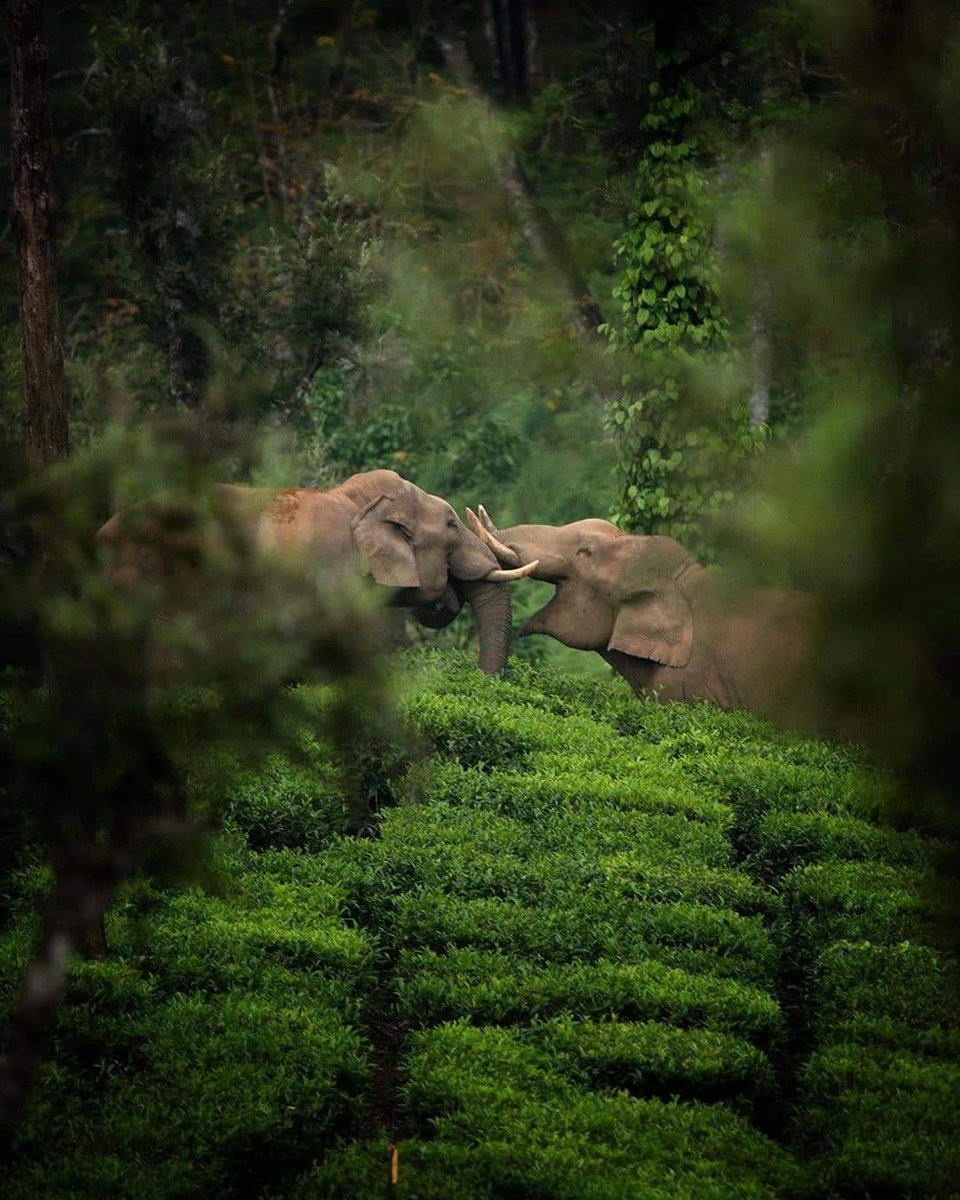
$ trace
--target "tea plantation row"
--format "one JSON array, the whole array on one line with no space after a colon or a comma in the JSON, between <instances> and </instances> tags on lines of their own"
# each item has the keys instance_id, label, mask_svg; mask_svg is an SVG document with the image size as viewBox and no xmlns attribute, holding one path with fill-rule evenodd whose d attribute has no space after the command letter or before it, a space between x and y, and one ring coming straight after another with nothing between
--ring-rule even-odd
<instances>
[{"instance_id":1,"label":"tea plantation row","mask_svg":"<svg viewBox=\"0 0 960 1200\"><path fill-rule=\"evenodd\" d=\"M888 783L850 750L772 732L751 718L700 707L641 705L618 682L587 683L517 665L509 679L488 680L455 656L414 657L402 709L427 753L392 785L398 802L379 813L379 837L339 837L344 807L325 747L306 736L307 763L276 757L263 773L236 775L214 891L131 889L107 920L108 958L77 963L55 1046L2 1188L9 1197L294 1197L299 1200L390 1195L415 1200L785 1197L951 1197L960 1179L960 991L953 961L939 948L944 918L936 870L949 850L940 840L888 824ZM8 1001L29 942L33 893L42 881L34 868L15 879L10 902L23 914L0 942L0 972ZM387 1140L397 1143L399 1179L388 1185ZM327 699L320 689L303 695L318 709Z\"/></svg>"}]
</instances>

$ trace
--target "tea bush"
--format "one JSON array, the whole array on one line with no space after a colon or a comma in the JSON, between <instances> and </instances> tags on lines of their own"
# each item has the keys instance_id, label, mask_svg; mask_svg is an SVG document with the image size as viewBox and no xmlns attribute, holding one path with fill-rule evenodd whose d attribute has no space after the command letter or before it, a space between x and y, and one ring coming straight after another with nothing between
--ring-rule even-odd
<instances>
[{"instance_id":1,"label":"tea bush","mask_svg":"<svg viewBox=\"0 0 960 1200\"><path fill-rule=\"evenodd\" d=\"M815 953L837 940L865 940L884 943L926 939L932 936L940 904L935 877L917 869L872 862L838 862L799 867L783 880L783 889L791 914L790 936L795 954Z\"/></svg>"},{"instance_id":2,"label":"tea bush","mask_svg":"<svg viewBox=\"0 0 960 1200\"><path fill-rule=\"evenodd\" d=\"M850 1195L893 1195L913 1198L954 1196L960 1172L960 1144L956 1136L960 1114L960 1065L940 1062L905 1051L840 1044L816 1051L800 1073L802 1131L824 1151L820 1163L825 1185Z\"/></svg>"},{"instance_id":3,"label":"tea bush","mask_svg":"<svg viewBox=\"0 0 960 1200\"><path fill-rule=\"evenodd\" d=\"M903 941L894 945L839 941L830 945L820 956L814 968L808 999L814 1035L819 1043L838 1042L885 1045L893 1049L901 1048L960 1059L960 975L955 964L928 946Z\"/></svg>"},{"instance_id":4,"label":"tea bush","mask_svg":"<svg viewBox=\"0 0 960 1200\"><path fill-rule=\"evenodd\" d=\"M279 846L301 847L308 850L320 850L340 829L346 815L342 791L331 771L320 773L316 764L294 763L278 756L271 756L256 773L246 771L239 774L227 800L227 816L232 825L244 831L249 844L255 849Z\"/></svg>"},{"instance_id":5,"label":"tea bush","mask_svg":"<svg viewBox=\"0 0 960 1200\"><path fill-rule=\"evenodd\" d=\"M525 959L471 948L452 948L442 955L426 950L402 952L398 968L397 988L400 1012L411 1023L419 1026L465 1017L479 1023L513 1024L562 1013L577 1013L590 1018L616 1014L627 1020L653 1019L738 1033L766 1046L780 1033L780 1010L775 1000L762 989L704 972L696 974L655 961L574 963L540 966Z\"/></svg>"},{"instance_id":6,"label":"tea bush","mask_svg":"<svg viewBox=\"0 0 960 1200\"><path fill-rule=\"evenodd\" d=\"M866 861L901 866L923 867L946 858L949 850L944 842L924 837L913 831L899 831L857 818L818 812L772 812L763 817L752 830L744 848L751 852L750 868L764 877L777 878L798 865L839 860Z\"/></svg>"},{"instance_id":7,"label":"tea bush","mask_svg":"<svg viewBox=\"0 0 960 1200\"><path fill-rule=\"evenodd\" d=\"M595 1021L554 1019L532 1026L526 1037L552 1059L555 1068L571 1079L596 1087L625 1091L638 1096L676 1097L691 1100L742 1100L749 1111L772 1101L777 1089L774 1071L765 1053L741 1038L707 1029L679 1029L656 1022Z\"/></svg>"},{"instance_id":8,"label":"tea bush","mask_svg":"<svg viewBox=\"0 0 960 1200\"><path fill-rule=\"evenodd\" d=\"M398 906L397 927L401 942L442 951L445 947L472 946L520 955L546 964L603 958L634 963L648 957L666 960L676 948L704 951L729 964L729 973L757 982L769 983L773 975L775 946L758 918L747 918L707 906L680 902L645 901L590 887L571 892L563 906L528 906L501 897L464 899L433 890L403 899Z\"/></svg>"},{"instance_id":9,"label":"tea bush","mask_svg":"<svg viewBox=\"0 0 960 1200\"><path fill-rule=\"evenodd\" d=\"M947 1198L960 1040L955 965L939 947L944 910L935 872L950 847L923 832L896 829L888 810L890 785L855 749L776 732L747 714L637 700L619 680L577 679L521 662L500 678L483 677L467 657L429 652L409 656L401 706L423 749L411 762L400 743L374 742L353 776L341 775L312 723L332 701L329 689L300 688L305 716L298 755L272 758L263 773L191 768L206 807L226 814L209 890L129 888L107 918L108 957L75 963L62 1021L2 1191L16 1198L267 1196L350 1200L386 1189L386 1136L397 1137L401 1175L392 1193L410 1200L469 1200L518 1195L582 1200L891 1196ZM5 884L12 925L0 938L0 1002L8 1011L36 923L33 907L47 877L27 862ZM384 799L372 838L340 833L356 779Z\"/></svg>"}]
</instances>

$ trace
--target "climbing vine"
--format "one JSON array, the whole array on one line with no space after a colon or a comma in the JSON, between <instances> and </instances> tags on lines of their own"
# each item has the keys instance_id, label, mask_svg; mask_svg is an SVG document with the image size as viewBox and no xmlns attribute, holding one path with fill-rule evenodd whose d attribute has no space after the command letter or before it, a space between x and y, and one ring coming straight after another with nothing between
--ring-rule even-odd
<instances>
[{"instance_id":1,"label":"climbing vine","mask_svg":"<svg viewBox=\"0 0 960 1200\"><path fill-rule=\"evenodd\" d=\"M764 431L750 429L745 399L730 397L725 387L702 388L703 367L710 366L712 385L732 375L733 356L728 327L717 292L717 267L704 208L705 176L700 166L702 149L694 130L700 97L696 87L684 82L668 91L655 80L649 84L650 105L641 120L645 143L637 168L635 202L627 230L614 242L615 257L624 264L614 295L620 302L620 320L603 327L613 347L633 350L634 360L623 380L623 390L608 404L606 421L617 442L620 489L614 520L628 530L675 535L693 552L709 557L705 520L731 499L745 463L763 444Z\"/></svg>"}]
</instances>

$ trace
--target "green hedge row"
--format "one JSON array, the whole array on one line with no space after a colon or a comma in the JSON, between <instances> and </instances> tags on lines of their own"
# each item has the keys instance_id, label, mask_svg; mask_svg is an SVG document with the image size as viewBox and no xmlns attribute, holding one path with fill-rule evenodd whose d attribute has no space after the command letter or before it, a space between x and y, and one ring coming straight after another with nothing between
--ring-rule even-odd
<instances>
[{"instance_id":1,"label":"green hedge row","mask_svg":"<svg viewBox=\"0 0 960 1200\"><path fill-rule=\"evenodd\" d=\"M776 879L798 866L836 861L866 861L895 866L924 868L946 859L950 849L941 841L924 837L913 831L900 831L853 817L820 812L774 812L763 817L744 839L743 847L751 856L747 867L763 878Z\"/></svg>"},{"instance_id":2,"label":"green hedge row","mask_svg":"<svg viewBox=\"0 0 960 1200\"><path fill-rule=\"evenodd\" d=\"M449 761L434 763L417 777L420 801L488 807L536 824L555 817L600 810L607 816L623 811L665 816L678 815L708 824L725 833L732 827L733 815L729 807L701 796L675 764L633 759L620 770L608 763L599 769L596 756L551 751L531 753L523 769L482 771Z\"/></svg>"},{"instance_id":3,"label":"green hedge row","mask_svg":"<svg viewBox=\"0 0 960 1200\"><path fill-rule=\"evenodd\" d=\"M803 1136L822 1152L818 1162L826 1187L839 1189L843 1195L864 1197L891 1196L925 1199L956 1197L960 1170L960 1064L942 1062L901 1050L838 1044L816 1051L803 1068L800 1080L801 1109L799 1123Z\"/></svg>"},{"instance_id":4,"label":"green hedge row","mask_svg":"<svg viewBox=\"0 0 960 1200\"><path fill-rule=\"evenodd\" d=\"M795 761L767 750L739 752L720 737L716 743L682 761L689 773L710 789L715 798L730 805L736 813L738 828L746 844L757 844L756 826L770 813L806 812L851 817L880 824L888 819L893 787L885 776L862 765L853 764L829 753L826 763Z\"/></svg>"},{"instance_id":5,"label":"green hedge row","mask_svg":"<svg viewBox=\"0 0 960 1200\"><path fill-rule=\"evenodd\" d=\"M136 911L120 903L107 921L107 937L111 952L140 965L167 991L226 991L238 987L265 991L271 978L327 995L330 1003L342 1004L362 992L372 978L373 945L367 934L344 923L339 914L343 901L339 889L245 876L233 895L219 896L190 891L168 897L144 922Z\"/></svg>"},{"instance_id":6,"label":"green hedge row","mask_svg":"<svg viewBox=\"0 0 960 1200\"><path fill-rule=\"evenodd\" d=\"M727 966L723 973L770 985L777 951L761 919L746 917L705 905L676 902L650 902L589 888L572 892L564 906L549 905L536 907L501 898L460 898L434 889L400 900L397 913L397 932L400 945L440 950L453 946L474 946L548 963L594 961L599 958L632 963L649 957L662 960L672 949L704 951Z\"/></svg>"},{"instance_id":7,"label":"green hedge row","mask_svg":"<svg viewBox=\"0 0 960 1200\"><path fill-rule=\"evenodd\" d=\"M322 859L281 850L260 856L234 848L235 875L226 877L220 896L189 890L167 896L134 884L107 916L108 958L74 961L49 1057L14 1145L14 1166L0 1173L0 1194L13 1200L95 1198L247 1197L290 1187L322 1148L361 1133L373 1052L361 1030L365 1000L375 975L376 942L343 920L345 889L323 877ZM4 1014L10 1011L30 948L34 921L23 920L0 939L0 993Z\"/></svg>"},{"instance_id":8,"label":"green hedge row","mask_svg":"<svg viewBox=\"0 0 960 1200\"><path fill-rule=\"evenodd\" d=\"M103 1027L99 1005L84 1021L84 1005L66 1007L53 1060L46 1070L18 1137L19 1170L2 1182L8 1200L34 1200L38 1197L190 1197L258 1195L266 1186L288 1186L314 1159L317 1146L359 1131L357 1098L369 1073L369 1054L359 1034L333 1011L320 1011L311 997L286 999L236 990L225 996L177 995L156 1006L139 1007ZM81 1073L78 1064L85 1051L90 1060Z\"/></svg>"},{"instance_id":9,"label":"green hedge row","mask_svg":"<svg viewBox=\"0 0 960 1200\"><path fill-rule=\"evenodd\" d=\"M473 697L419 693L407 697L401 705L402 715L418 733L425 737L436 752L455 759L463 765L508 768L522 766L526 755L535 750L559 749L567 745L578 745L587 748L598 739L596 723L582 717L558 718L523 705L502 702L480 705ZM615 737L614 731L609 729L609 737Z\"/></svg>"},{"instance_id":10,"label":"green hedge row","mask_svg":"<svg viewBox=\"0 0 960 1200\"><path fill-rule=\"evenodd\" d=\"M768 1200L802 1194L805 1180L790 1156L723 1105L670 1103L659 1099L637 1100L624 1094L584 1091L553 1068L552 1056L517 1037L513 1031L453 1025L416 1036L407 1063L408 1114L430 1141L403 1140L398 1148L400 1168L396 1194L414 1200L487 1196L540 1196L554 1200L718 1200L735 1195L751 1200ZM383 1143L355 1146L313 1170L293 1193L300 1200L376 1194L385 1181Z\"/></svg>"},{"instance_id":11,"label":"green hedge row","mask_svg":"<svg viewBox=\"0 0 960 1200\"><path fill-rule=\"evenodd\" d=\"M413 1200L475 1200L479 1197L549 1197L553 1200L718 1200L734 1195L754 1200L806 1195L806 1180L789 1155L724 1105L638 1100L621 1093L585 1091L555 1067L555 1055L508 1030L448 1025L415 1036L407 1063L407 1111L422 1135L399 1143L399 1180L394 1194ZM376 1195L386 1180L384 1143L376 1141L351 1147L309 1172L293 1195L299 1200Z\"/></svg>"},{"instance_id":12,"label":"green hedge row","mask_svg":"<svg viewBox=\"0 0 960 1200\"><path fill-rule=\"evenodd\" d=\"M746 875L723 865L729 859L729 847L710 827L680 819L613 816L560 821L545 830L493 813L453 807L406 805L383 814L380 839L337 848L337 869L349 883L354 913L374 925L388 920L400 897L434 889L466 899L494 896L527 904L566 903L572 894L588 890L598 902L620 898L652 901L683 901L712 905L748 915L774 911L777 899L752 882Z\"/></svg>"},{"instance_id":13,"label":"green hedge row","mask_svg":"<svg viewBox=\"0 0 960 1200\"><path fill-rule=\"evenodd\" d=\"M806 1001L810 1011L810 1023L818 1043L853 1042L926 1052L960 1061L960 972L952 961L928 946L905 942L892 945L839 941L826 948L816 963Z\"/></svg>"},{"instance_id":14,"label":"green hedge row","mask_svg":"<svg viewBox=\"0 0 960 1200\"><path fill-rule=\"evenodd\" d=\"M618 1016L626 1020L659 1020L681 1026L700 1026L738 1034L767 1047L782 1032L779 1004L764 990L710 973L708 955L698 974L650 959L640 962L557 963L544 966L523 959L462 946L441 955L429 950L402 951L397 968L398 1009L407 1021L418 1027L464 1017L476 1023L515 1024L564 1013L588 1017Z\"/></svg>"},{"instance_id":15,"label":"green hedge row","mask_svg":"<svg viewBox=\"0 0 960 1200\"><path fill-rule=\"evenodd\" d=\"M553 1018L516 1034L545 1052L556 1069L575 1082L601 1088L624 1091L642 1097L680 1098L689 1100L738 1102L751 1112L772 1102L778 1090L771 1062L762 1051L742 1038L708 1029L679 1029L656 1022L631 1022L612 1019L597 1021Z\"/></svg>"},{"instance_id":16,"label":"green hedge row","mask_svg":"<svg viewBox=\"0 0 960 1200\"><path fill-rule=\"evenodd\" d=\"M250 846L255 849L284 846L316 851L326 846L343 825L346 813L343 791L332 768L315 763L292 761L284 756L272 755L257 771L243 770L235 776L226 801L226 817L231 824L243 832Z\"/></svg>"},{"instance_id":17,"label":"green hedge row","mask_svg":"<svg viewBox=\"0 0 960 1200\"><path fill-rule=\"evenodd\" d=\"M643 850L596 857L589 853L567 857L560 850L523 857L482 847L458 846L450 852L443 841L405 844L399 831L410 827L401 814L390 814L390 837L338 851L337 861L329 870L353 890L347 903L357 919L378 928L392 929L397 905L422 892L441 892L462 901L496 899L512 904L561 907L587 892L596 904L635 902L640 905L686 903L750 917L776 910L775 898L760 892L747 878L733 870L707 868L698 871L694 860L671 870L669 863L648 861Z\"/></svg>"},{"instance_id":18,"label":"green hedge row","mask_svg":"<svg viewBox=\"0 0 960 1200\"><path fill-rule=\"evenodd\" d=\"M942 912L938 881L929 873L915 869L872 862L839 862L800 867L783 880L784 899L791 914L791 952L796 956L814 956L837 940L889 943L912 940L925 941L934 934Z\"/></svg>"}]
</instances>

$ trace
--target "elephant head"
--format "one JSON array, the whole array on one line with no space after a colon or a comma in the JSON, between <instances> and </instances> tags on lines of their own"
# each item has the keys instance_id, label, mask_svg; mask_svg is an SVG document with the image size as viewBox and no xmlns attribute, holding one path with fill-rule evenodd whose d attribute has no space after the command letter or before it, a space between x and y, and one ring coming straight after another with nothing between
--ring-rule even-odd
<instances>
[{"instance_id":1,"label":"elephant head","mask_svg":"<svg viewBox=\"0 0 960 1200\"><path fill-rule=\"evenodd\" d=\"M465 526L447 500L429 494L392 471L376 470L351 477L337 490L356 507L349 527L353 548L361 569L377 583L392 589L391 606L411 607L419 623L438 629L453 620L465 602L471 606L477 619L480 643L479 666L488 673L496 674L504 667L509 650L511 631L511 604L507 583L535 572L537 563L513 564L504 569L484 540Z\"/></svg>"},{"instance_id":2,"label":"elephant head","mask_svg":"<svg viewBox=\"0 0 960 1200\"><path fill-rule=\"evenodd\" d=\"M165 610L202 603L205 589L203 563L223 538L236 547L249 541L263 551L281 553L296 565L340 580L357 571L389 590L388 605L410 607L420 623L437 628L452 621L466 601L475 612L480 636L479 666L488 673L498 673L506 663L511 638L511 605L507 583L535 571L536 563L503 569L486 543L464 525L445 499L429 495L391 470L359 473L332 489L289 488L278 491L222 484L211 493L213 522L205 524L174 499L159 497L116 514L97 533L107 575L119 587L133 591L149 580L160 585L158 605Z\"/></svg>"},{"instance_id":3,"label":"elephant head","mask_svg":"<svg viewBox=\"0 0 960 1200\"><path fill-rule=\"evenodd\" d=\"M481 506L478 516L468 510L470 526L505 566L533 560L539 562L531 577L555 584L556 592L546 605L521 625L519 636L544 632L572 648L617 652L670 667L685 667L691 656L694 637L694 614L686 592L678 582L681 575L702 570L677 541L663 536L640 537L628 535L603 519L586 519L563 526L521 525L498 532Z\"/></svg>"}]
</instances>

